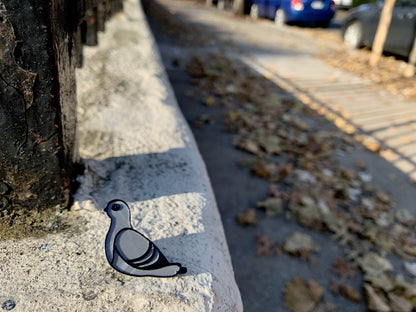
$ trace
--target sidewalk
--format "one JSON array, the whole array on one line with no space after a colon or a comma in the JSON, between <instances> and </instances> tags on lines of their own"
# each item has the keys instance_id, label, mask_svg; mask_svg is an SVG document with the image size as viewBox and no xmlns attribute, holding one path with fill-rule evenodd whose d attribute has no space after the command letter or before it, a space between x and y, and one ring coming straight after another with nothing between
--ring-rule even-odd
<instances>
[{"instance_id":1,"label":"sidewalk","mask_svg":"<svg viewBox=\"0 0 416 312\"><path fill-rule=\"evenodd\" d=\"M68 222L74 224L66 230L39 238L0 241L0 278L2 286L0 303L13 302L17 311L242 311L241 298L234 279L234 275L221 221L206 170L191 133L179 109L160 60L157 48L138 1L125 0L123 14L119 14L106 24L106 32L100 35L98 48L84 48L85 64L77 73L79 114L79 153L85 168ZM174 278L161 279L148 277L136 278L118 273L108 265L104 252L104 242L110 220L102 211L108 201L115 198L121 198L128 202L132 211L132 225L156 243L170 261L179 262L188 268L188 273Z\"/></svg>"}]
</instances>

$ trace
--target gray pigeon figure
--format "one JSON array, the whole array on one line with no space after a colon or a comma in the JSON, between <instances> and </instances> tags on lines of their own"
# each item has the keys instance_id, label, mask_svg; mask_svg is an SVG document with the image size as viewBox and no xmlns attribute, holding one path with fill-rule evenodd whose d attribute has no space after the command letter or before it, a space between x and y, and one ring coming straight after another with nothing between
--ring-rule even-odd
<instances>
[{"instance_id":1,"label":"gray pigeon figure","mask_svg":"<svg viewBox=\"0 0 416 312\"><path fill-rule=\"evenodd\" d=\"M173 277L179 274L185 274L187 271L186 267L182 267L180 263L169 263L165 257L154 243L132 228L130 218L130 209L124 201L117 199L109 202L104 210L111 219L111 224L105 240L105 251L108 262L114 269L122 273L133 276Z\"/></svg>"}]
</instances>

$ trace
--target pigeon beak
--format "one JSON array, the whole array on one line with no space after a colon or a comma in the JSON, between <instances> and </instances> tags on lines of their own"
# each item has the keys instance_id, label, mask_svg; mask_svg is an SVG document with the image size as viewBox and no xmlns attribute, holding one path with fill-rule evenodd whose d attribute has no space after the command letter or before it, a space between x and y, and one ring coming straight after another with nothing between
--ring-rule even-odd
<instances>
[{"instance_id":1,"label":"pigeon beak","mask_svg":"<svg viewBox=\"0 0 416 312\"><path fill-rule=\"evenodd\" d=\"M106 206L103 211L107 213L108 209L108 206Z\"/></svg>"}]
</instances>

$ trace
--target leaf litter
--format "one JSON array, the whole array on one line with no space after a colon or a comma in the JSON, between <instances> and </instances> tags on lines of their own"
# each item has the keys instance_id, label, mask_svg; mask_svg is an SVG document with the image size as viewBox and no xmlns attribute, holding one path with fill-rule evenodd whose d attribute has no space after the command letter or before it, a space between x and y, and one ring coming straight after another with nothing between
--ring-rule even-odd
<instances>
[{"instance_id":1,"label":"leaf litter","mask_svg":"<svg viewBox=\"0 0 416 312\"><path fill-rule=\"evenodd\" d=\"M347 152L358 144L351 136L330 125L323 117L316 114L299 100L290 95L237 61L218 54L210 54L204 58L197 54L188 65L188 73L205 99L212 99L208 102L227 109L224 116L224 131L234 133L233 146L250 154L253 160L244 163L253 174L269 181L271 190L268 197L257 203L257 209L263 210L266 216L293 216L302 226L319 231L332 233L332 237L345 249L345 259L339 260L338 267L331 272L342 277L331 280L330 290L355 302L362 300L361 292L347 283L344 275L353 274L359 268L364 275L363 288L366 294L367 307L374 311L406 311L409 301L416 308L416 294L408 290L415 287L415 281L398 286L396 282L397 276L393 275L394 269L387 257L394 254L410 262L416 260L416 218L407 211L398 209L390 195L373 187L371 183L372 179L361 160L356 160L354 168L343 168L337 163L335 155L337 151ZM309 238L300 233L295 233L285 243L281 249L264 235L257 237L258 248L256 255L269 256L278 254L282 251L293 255L320 251L319 247ZM287 283L284 292L286 305L290 311L312 311L318 304L323 294L310 294L310 281L308 285L298 277L293 283ZM237 222L242 225L258 225L256 209L252 208L237 215ZM368 138L361 138L361 143L371 145L376 152L380 148ZM297 292L305 301L299 300L293 292Z\"/></svg>"}]
</instances>

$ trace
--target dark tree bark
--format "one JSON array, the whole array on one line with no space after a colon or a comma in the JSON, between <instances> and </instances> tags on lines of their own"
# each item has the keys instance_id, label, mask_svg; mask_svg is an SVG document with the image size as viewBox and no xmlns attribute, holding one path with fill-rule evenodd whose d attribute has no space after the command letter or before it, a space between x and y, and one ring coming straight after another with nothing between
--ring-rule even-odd
<instances>
[{"instance_id":1,"label":"dark tree bark","mask_svg":"<svg viewBox=\"0 0 416 312\"><path fill-rule=\"evenodd\" d=\"M0 212L20 207L41 209L58 205L63 206L67 205L70 194L70 181L74 174L74 164L77 160L76 143L76 98L75 67L82 63L82 43L87 41L86 32L90 32L95 40L90 40L89 44L96 44L96 32L103 27L104 20L113 12L120 9L121 0L89 0L85 1L49 0L0 0L0 188ZM87 18L88 23L84 29L79 25Z\"/></svg>"}]
</instances>

